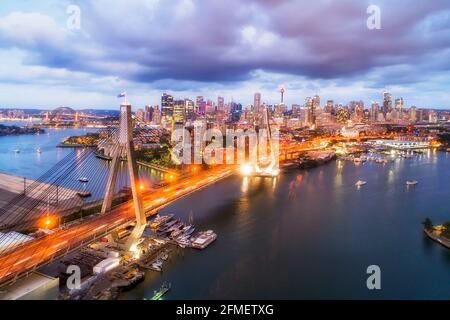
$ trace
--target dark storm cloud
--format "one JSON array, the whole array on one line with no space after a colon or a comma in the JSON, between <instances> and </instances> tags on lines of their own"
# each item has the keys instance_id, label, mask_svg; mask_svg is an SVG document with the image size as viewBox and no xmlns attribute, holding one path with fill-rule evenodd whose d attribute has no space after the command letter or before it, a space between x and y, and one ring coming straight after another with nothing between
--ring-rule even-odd
<instances>
[{"instance_id":1,"label":"dark storm cloud","mask_svg":"<svg viewBox=\"0 0 450 320\"><path fill-rule=\"evenodd\" d=\"M78 33L70 33L65 40L53 45L40 46L35 43L21 44L31 51L30 62L53 67L64 67L71 70L91 72L95 74L116 76L139 82L150 82L166 79L196 81L233 82L251 78L254 70L258 70L295 75L316 79L348 79L374 72L373 78L379 85L417 81L420 77L407 76L404 72L417 72L422 78L425 73L449 69L448 55L444 54L450 47L450 2L438 0L430 1L415 0L405 1L356 1L352 0L286 1L265 0L259 1L218 0L200 1L159 1L153 0L101 1L78 1L82 11L82 30ZM371 3L381 7L382 30L368 30L366 26L367 8Z\"/></svg>"}]
</instances>

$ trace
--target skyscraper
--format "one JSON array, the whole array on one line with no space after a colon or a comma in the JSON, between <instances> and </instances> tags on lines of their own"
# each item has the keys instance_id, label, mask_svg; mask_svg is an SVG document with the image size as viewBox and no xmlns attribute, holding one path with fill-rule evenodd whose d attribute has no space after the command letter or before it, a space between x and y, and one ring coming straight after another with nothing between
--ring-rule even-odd
<instances>
[{"instance_id":1,"label":"skyscraper","mask_svg":"<svg viewBox=\"0 0 450 320\"><path fill-rule=\"evenodd\" d=\"M317 95L316 95L311 99L312 98L308 98L312 100L309 101L309 110L310 115L309 117L309 121L311 125L315 125L316 123L317 110L320 108L320 97Z\"/></svg>"},{"instance_id":2,"label":"skyscraper","mask_svg":"<svg viewBox=\"0 0 450 320\"><path fill-rule=\"evenodd\" d=\"M309 125L313 124L313 100L311 97L307 97L305 98L304 107L305 107L307 111L306 118L306 123L310 124Z\"/></svg>"},{"instance_id":3,"label":"skyscraper","mask_svg":"<svg viewBox=\"0 0 450 320\"><path fill-rule=\"evenodd\" d=\"M135 119L139 122L144 122L144 110L141 108L140 108L136 111L135 115Z\"/></svg>"},{"instance_id":4,"label":"skyscraper","mask_svg":"<svg viewBox=\"0 0 450 320\"><path fill-rule=\"evenodd\" d=\"M403 117L404 101L402 97L395 99L395 108L397 111L399 120L400 119L404 118Z\"/></svg>"},{"instance_id":5,"label":"skyscraper","mask_svg":"<svg viewBox=\"0 0 450 320\"><path fill-rule=\"evenodd\" d=\"M175 102L174 100L173 112L173 116L175 123L184 123L185 119L185 101L183 100L176 100Z\"/></svg>"},{"instance_id":6,"label":"skyscraper","mask_svg":"<svg viewBox=\"0 0 450 320\"><path fill-rule=\"evenodd\" d=\"M152 123L156 125L160 125L161 123L161 119L162 117L161 112L158 105L156 105L153 112Z\"/></svg>"},{"instance_id":7,"label":"skyscraper","mask_svg":"<svg viewBox=\"0 0 450 320\"><path fill-rule=\"evenodd\" d=\"M334 101L332 100L327 100L327 102L325 108L325 112L333 114L334 112Z\"/></svg>"},{"instance_id":8,"label":"skyscraper","mask_svg":"<svg viewBox=\"0 0 450 320\"><path fill-rule=\"evenodd\" d=\"M196 101L196 105L197 113L200 115L205 115L206 111L206 102L204 100L203 96L197 96Z\"/></svg>"},{"instance_id":9,"label":"skyscraper","mask_svg":"<svg viewBox=\"0 0 450 320\"><path fill-rule=\"evenodd\" d=\"M195 116L195 106L193 101L189 99L185 99L185 116L187 120L194 120Z\"/></svg>"},{"instance_id":10,"label":"skyscraper","mask_svg":"<svg viewBox=\"0 0 450 320\"><path fill-rule=\"evenodd\" d=\"M173 96L163 93L162 97L161 98L161 112L162 116L167 117L171 117L173 114L174 104L173 100Z\"/></svg>"},{"instance_id":11,"label":"skyscraper","mask_svg":"<svg viewBox=\"0 0 450 320\"><path fill-rule=\"evenodd\" d=\"M220 96L219 96L217 100L217 107L218 111L224 111L224 98Z\"/></svg>"},{"instance_id":12,"label":"skyscraper","mask_svg":"<svg viewBox=\"0 0 450 320\"><path fill-rule=\"evenodd\" d=\"M417 122L417 108L414 106L412 106L409 111L409 117L410 121L414 123Z\"/></svg>"},{"instance_id":13,"label":"skyscraper","mask_svg":"<svg viewBox=\"0 0 450 320\"><path fill-rule=\"evenodd\" d=\"M255 93L254 96L254 109L255 113L259 113L260 112L261 102L261 94L259 93Z\"/></svg>"},{"instance_id":14,"label":"skyscraper","mask_svg":"<svg viewBox=\"0 0 450 320\"><path fill-rule=\"evenodd\" d=\"M384 92L383 93L383 106L382 111L384 114L385 115L390 112L392 111L392 94L386 91Z\"/></svg>"},{"instance_id":15,"label":"skyscraper","mask_svg":"<svg viewBox=\"0 0 450 320\"><path fill-rule=\"evenodd\" d=\"M378 102L374 101L373 101L371 105L370 114L370 120L373 122L377 122L378 120L379 109L379 105Z\"/></svg>"},{"instance_id":16,"label":"skyscraper","mask_svg":"<svg viewBox=\"0 0 450 320\"><path fill-rule=\"evenodd\" d=\"M144 115L144 122L146 123L150 123L152 120L154 108L146 104L145 108Z\"/></svg>"}]
</instances>

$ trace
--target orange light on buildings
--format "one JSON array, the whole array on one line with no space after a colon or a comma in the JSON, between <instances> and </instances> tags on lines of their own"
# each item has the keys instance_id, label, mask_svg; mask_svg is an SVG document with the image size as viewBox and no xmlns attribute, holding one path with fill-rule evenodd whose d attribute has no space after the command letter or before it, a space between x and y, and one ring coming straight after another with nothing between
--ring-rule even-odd
<instances>
[{"instance_id":1,"label":"orange light on buildings","mask_svg":"<svg viewBox=\"0 0 450 320\"><path fill-rule=\"evenodd\" d=\"M55 227L56 227L57 223L57 219L56 217L52 215L49 215L43 218L42 219L39 224L39 227L46 229L51 229Z\"/></svg>"}]
</instances>

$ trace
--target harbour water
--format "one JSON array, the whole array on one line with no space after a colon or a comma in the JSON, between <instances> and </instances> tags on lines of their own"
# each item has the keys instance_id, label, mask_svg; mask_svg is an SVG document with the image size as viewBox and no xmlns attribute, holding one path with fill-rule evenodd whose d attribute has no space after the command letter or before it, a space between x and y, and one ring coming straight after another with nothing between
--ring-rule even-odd
<instances>
[{"instance_id":1,"label":"harbour water","mask_svg":"<svg viewBox=\"0 0 450 320\"><path fill-rule=\"evenodd\" d=\"M450 251L433 242L423 235L421 223L428 216L436 223L450 220L450 153L431 151L427 154L409 159L399 159L385 165L374 163L355 164L350 162L335 161L313 169L282 174L277 179L231 177L178 201L164 209L161 213L173 213L186 221L193 215L197 230L213 229L219 236L206 250L180 249L172 253L160 273L149 271L144 281L131 291L121 295L121 299L135 299L150 298L165 280L173 285L165 299L299 299L355 298L380 299L394 298L405 299L450 299ZM0 137L0 165L2 171L22 176L37 177L71 150L54 148L59 139L82 131L65 130L54 132L47 129L50 134L37 136ZM381 290L369 291L366 286L366 268L371 265L378 265L381 270ZM406 187L405 180L417 180L420 184L411 188ZM357 180L365 180L368 184L358 189L354 185ZM32 150L38 146L44 151L39 156ZM10 153L15 147L24 151L17 155Z\"/></svg>"},{"instance_id":2,"label":"harbour water","mask_svg":"<svg viewBox=\"0 0 450 320\"><path fill-rule=\"evenodd\" d=\"M152 296L154 291L165 281L171 282L172 288L164 299L390 299L450 299L450 251L425 237L421 223L425 217L430 217L435 223L450 220L450 155L443 152L430 152L429 154L409 159L400 159L386 165L371 163L357 164L335 161L318 168L284 174L275 179L232 177L179 201L165 209L162 213L174 213L186 220L192 211L197 230L213 229L218 235L217 240L204 251L180 250L164 265L162 273L149 272L144 282L121 298L128 299L139 299ZM378 265L381 270L381 290L367 290L367 267L371 265ZM408 189L404 183L409 179L419 180L419 185ZM359 179L367 181L367 185L358 189L354 184Z\"/></svg>"},{"instance_id":3,"label":"harbour water","mask_svg":"<svg viewBox=\"0 0 450 320\"><path fill-rule=\"evenodd\" d=\"M95 132L99 129L89 128L45 128L45 134L28 135L6 136L0 137L0 171L22 177L33 179L37 179L70 153L75 152L75 156L80 156L82 149L64 148L55 147L66 137L83 135L89 132ZM109 170L109 162L98 158L92 155L85 161L89 161L90 165L84 166L84 171L76 168L78 177L89 177L90 172L96 172L96 177L87 183L80 183L77 187L79 190L91 192L93 196L86 198L88 201L98 199L102 197L104 188ZM159 181L164 175L163 173L143 166L139 166L139 172L142 183L147 185L154 181ZM129 185L129 179L127 170L123 167L119 174L118 179L117 190L121 189L124 185ZM0 124L23 126L25 122L0 122ZM42 152L37 152L38 147ZM13 152L20 149L19 153Z\"/></svg>"}]
</instances>

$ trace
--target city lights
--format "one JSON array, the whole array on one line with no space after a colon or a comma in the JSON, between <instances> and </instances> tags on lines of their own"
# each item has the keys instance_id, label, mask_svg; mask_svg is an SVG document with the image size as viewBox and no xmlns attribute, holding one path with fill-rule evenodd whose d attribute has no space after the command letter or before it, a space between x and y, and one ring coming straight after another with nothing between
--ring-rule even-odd
<instances>
[{"instance_id":1,"label":"city lights","mask_svg":"<svg viewBox=\"0 0 450 320\"><path fill-rule=\"evenodd\" d=\"M241 174L245 176L251 175L253 171L253 169L251 165L252 164L243 164L240 169Z\"/></svg>"}]
</instances>

